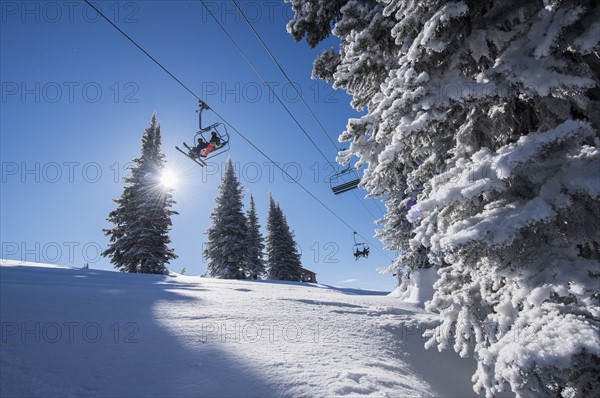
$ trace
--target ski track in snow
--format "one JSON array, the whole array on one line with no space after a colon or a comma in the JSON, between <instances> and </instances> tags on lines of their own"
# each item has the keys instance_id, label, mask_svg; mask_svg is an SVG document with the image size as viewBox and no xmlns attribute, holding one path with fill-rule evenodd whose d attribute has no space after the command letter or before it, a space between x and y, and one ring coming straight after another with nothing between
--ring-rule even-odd
<instances>
[{"instance_id":1,"label":"ski track in snow","mask_svg":"<svg viewBox=\"0 0 600 398\"><path fill-rule=\"evenodd\" d=\"M460 359L455 353L424 350L421 332L437 317L412 304L404 303L383 293L299 283L221 280L173 274L169 276L135 275L104 271L65 268L0 260L0 311L2 327L0 365L0 396L120 396L168 397L201 396L294 397L364 396L405 397L475 397L470 380L476 366L472 359Z\"/></svg>"}]
</instances>

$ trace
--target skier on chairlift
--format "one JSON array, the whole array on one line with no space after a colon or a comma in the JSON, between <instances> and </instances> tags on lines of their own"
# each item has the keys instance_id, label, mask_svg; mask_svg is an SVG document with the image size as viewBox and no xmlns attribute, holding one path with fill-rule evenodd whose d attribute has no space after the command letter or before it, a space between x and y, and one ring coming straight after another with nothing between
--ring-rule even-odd
<instances>
[{"instance_id":1,"label":"skier on chairlift","mask_svg":"<svg viewBox=\"0 0 600 398\"><path fill-rule=\"evenodd\" d=\"M202 167L206 165L205 160L228 151L229 147L228 143L230 138L226 126L222 123L215 123L209 126L203 127L202 122L201 115L204 110L211 109L202 101L200 101L200 106L197 111L198 115L199 130L196 132L197 144L193 147L189 146L184 141L183 145L186 150L180 148L176 146L175 148L180 152ZM207 142L203 135L207 133L212 130L211 137Z\"/></svg>"},{"instance_id":2,"label":"skier on chairlift","mask_svg":"<svg viewBox=\"0 0 600 398\"><path fill-rule=\"evenodd\" d=\"M210 143L214 144L215 148L219 148L222 146L221 141L221 139L220 139L215 131L213 131L211 135L211 137L209 141Z\"/></svg>"},{"instance_id":3,"label":"skier on chairlift","mask_svg":"<svg viewBox=\"0 0 600 398\"><path fill-rule=\"evenodd\" d=\"M359 250L358 247L354 253L355 259L356 260L357 260L361 257L363 257L367 258L369 254L369 249L370 248L366 247L362 249L364 250Z\"/></svg>"},{"instance_id":4,"label":"skier on chairlift","mask_svg":"<svg viewBox=\"0 0 600 398\"><path fill-rule=\"evenodd\" d=\"M196 146L190 149L190 152L195 156L199 158L200 157L204 157L206 156L204 151L209 145L209 143L205 142L202 138L198 138ZM184 144L185 146L189 148L185 143Z\"/></svg>"},{"instance_id":5,"label":"skier on chairlift","mask_svg":"<svg viewBox=\"0 0 600 398\"><path fill-rule=\"evenodd\" d=\"M357 260L361 257L363 257L367 258L369 254L370 251L369 246L362 242L356 242L356 238L357 232L353 232L354 248L354 252L355 260Z\"/></svg>"}]
</instances>

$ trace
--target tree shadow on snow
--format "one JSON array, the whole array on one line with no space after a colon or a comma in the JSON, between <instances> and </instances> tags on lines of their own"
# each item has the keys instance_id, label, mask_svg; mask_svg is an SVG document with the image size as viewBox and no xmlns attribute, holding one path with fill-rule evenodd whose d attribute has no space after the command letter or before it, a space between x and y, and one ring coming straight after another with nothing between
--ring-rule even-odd
<instances>
[{"instance_id":1,"label":"tree shadow on snow","mask_svg":"<svg viewBox=\"0 0 600 398\"><path fill-rule=\"evenodd\" d=\"M208 325L199 312L195 315L194 308L201 308L203 302L194 293L202 290L202 286L178 282L174 277L153 275L134 275L105 271L17 266L0 268L0 320L3 328L0 343L0 396L196 397L201 396L221 397L234 396L282 396L274 385L243 365L240 359L202 338L202 330Z\"/></svg>"}]
</instances>

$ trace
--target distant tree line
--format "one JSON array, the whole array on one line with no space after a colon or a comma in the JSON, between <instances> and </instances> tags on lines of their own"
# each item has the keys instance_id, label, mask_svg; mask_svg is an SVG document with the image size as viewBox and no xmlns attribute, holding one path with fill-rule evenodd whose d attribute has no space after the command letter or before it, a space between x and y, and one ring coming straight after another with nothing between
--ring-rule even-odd
<instances>
[{"instance_id":1,"label":"distant tree line","mask_svg":"<svg viewBox=\"0 0 600 398\"><path fill-rule=\"evenodd\" d=\"M280 207L270 194L266 228L268 233L266 240L261 233L254 198L250 196L250 207L245 215L243 211L243 188L235 174L232 162L228 160L220 186L215 208L211 214L212 225L207 231L208 241L204 254L208 261L207 274L212 277L228 279L254 279L265 278L275 280L300 281L302 267L294 236Z\"/></svg>"}]
</instances>

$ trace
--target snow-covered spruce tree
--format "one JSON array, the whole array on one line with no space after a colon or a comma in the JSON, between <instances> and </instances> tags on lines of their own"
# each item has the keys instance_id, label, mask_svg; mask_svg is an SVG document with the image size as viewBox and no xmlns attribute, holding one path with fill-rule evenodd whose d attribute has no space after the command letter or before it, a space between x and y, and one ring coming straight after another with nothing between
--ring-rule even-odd
<instances>
[{"instance_id":1,"label":"snow-covered spruce tree","mask_svg":"<svg viewBox=\"0 0 600 398\"><path fill-rule=\"evenodd\" d=\"M109 213L108 219L115 227L103 230L104 234L110 237L109 247L101 254L106 257L110 257L112 265L124 272L162 274L166 272L166 265L171 260L177 258L173 250L168 247L170 240L168 233L172 225L171 216L178 213L170 209L175 202L172 197L172 189L161 184L161 176L165 163L164 155L160 150L161 143L160 126L153 115L149 127L145 129L142 138L141 156L133 160L129 176L124 178L126 185L120 198L113 201L118 205L117 209Z\"/></svg>"},{"instance_id":2,"label":"snow-covered spruce tree","mask_svg":"<svg viewBox=\"0 0 600 398\"><path fill-rule=\"evenodd\" d=\"M269 208L267 218L267 234L266 245L268 274L267 278L271 280L301 281L301 262L294 238L294 234L290 229L285 216L279 206L270 194L269 201Z\"/></svg>"},{"instance_id":3,"label":"snow-covered spruce tree","mask_svg":"<svg viewBox=\"0 0 600 398\"><path fill-rule=\"evenodd\" d=\"M255 279L263 277L265 273L265 261L263 258L263 252L265 248L264 239L260 230L260 226L256 211L255 201L252 195L250 197L250 206L246 216L247 220L247 243L246 243L248 251L245 263L244 270L248 278Z\"/></svg>"},{"instance_id":4,"label":"snow-covered spruce tree","mask_svg":"<svg viewBox=\"0 0 600 398\"><path fill-rule=\"evenodd\" d=\"M600 337L599 247L600 239L600 57L600 9L597 1L528 0L468 1L346 0L338 13L331 11L324 1L291 0L296 15L287 28L298 40L319 25L318 39L327 25L340 40L340 51L327 50L315 61L313 75L331 82L352 94L355 108L368 107L366 116L350 120L341 138L351 145L339 158L347 163L354 154L367 167L361 184L373 194L385 197L388 211L379 237L392 249L404 250L397 267L437 267L439 276L434 297L427 307L441 312L443 323L429 333L428 346L450 347L464 356L473 354L478 362L474 388L491 396L509 388L520 396L600 396Z\"/></svg>"},{"instance_id":5,"label":"snow-covered spruce tree","mask_svg":"<svg viewBox=\"0 0 600 398\"><path fill-rule=\"evenodd\" d=\"M216 206L211 214L212 225L206 232L208 239L204 254L208 260L207 273L213 277L227 279L246 279L243 268L246 262L248 250L246 245L247 233L247 221L243 211L243 189L235 174L232 160L228 159L219 189L219 195L216 199Z\"/></svg>"}]
</instances>

